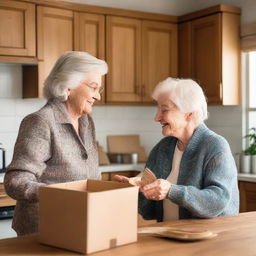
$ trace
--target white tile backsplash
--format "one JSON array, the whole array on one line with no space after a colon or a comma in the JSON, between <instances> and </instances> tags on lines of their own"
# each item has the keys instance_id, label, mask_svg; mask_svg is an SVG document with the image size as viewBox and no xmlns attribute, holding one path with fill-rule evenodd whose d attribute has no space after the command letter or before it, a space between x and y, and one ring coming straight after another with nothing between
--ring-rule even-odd
<instances>
[{"instance_id":1,"label":"white tile backsplash","mask_svg":"<svg viewBox=\"0 0 256 256\"><path fill-rule=\"evenodd\" d=\"M95 106L92 115L95 122L97 139L106 151L107 147L106 142L106 135L119 134L140 134L141 145L145 147L147 154L152 148L162 137L160 125L154 121L154 117L156 110L156 106ZM21 65L15 64L6 64L0 63L0 139L7 151L7 165L11 161L13 150L21 120L28 114L38 110L44 105L46 101L42 99L22 99L21 88L22 88ZM233 153L241 151L242 129L242 114L241 107L227 107L215 106L209 108L210 117L206 124L216 132L225 137L230 144Z\"/></svg>"},{"instance_id":2,"label":"white tile backsplash","mask_svg":"<svg viewBox=\"0 0 256 256\"><path fill-rule=\"evenodd\" d=\"M0 116L2 117L7 116L11 116L15 114L16 104L15 105L15 100L13 99L4 99L0 98ZM1 84L2 87L2 82L0 82Z\"/></svg>"},{"instance_id":3,"label":"white tile backsplash","mask_svg":"<svg viewBox=\"0 0 256 256\"><path fill-rule=\"evenodd\" d=\"M242 118L242 107L240 106L209 106L208 109L209 114L209 118L206 122L207 125L212 127L217 126L225 127L226 126L241 126Z\"/></svg>"},{"instance_id":4,"label":"white tile backsplash","mask_svg":"<svg viewBox=\"0 0 256 256\"><path fill-rule=\"evenodd\" d=\"M1 117L0 133L11 132L15 132L17 131L17 127L15 125L15 116L11 115L13 116L5 116Z\"/></svg>"},{"instance_id":5,"label":"white tile backsplash","mask_svg":"<svg viewBox=\"0 0 256 256\"><path fill-rule=\"evenodd\" d=\"M36 111L42 107L46 102L46 100L44 99L19 99L17 100L16 101L16 116L20 116L23 117L31 113Z\"/></svg>"},{"instance_id":6,"label":"white tile backsplash","mask_svg":"<svg viewBox=\"0 0 256 256\"><path fill-rule=\"evenodd\" d=\"M22 69L20 64L19 64L0 63L0 99L13 98L20 98L22 95L22 86L21 82L22 78Z\"/></svg>"}]
</instances>

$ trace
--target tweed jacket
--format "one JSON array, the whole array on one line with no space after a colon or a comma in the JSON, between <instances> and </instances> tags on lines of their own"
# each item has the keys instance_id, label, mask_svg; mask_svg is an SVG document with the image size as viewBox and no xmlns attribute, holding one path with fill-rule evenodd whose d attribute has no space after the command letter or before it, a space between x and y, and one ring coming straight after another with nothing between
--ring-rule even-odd
<instances>
[{"instance_id":1,"label":"tweed jacket","mask_svg":"<svg viewBox=\"0 0 256 256\"><path fill-rule=\"evenodd\" d=\"M25 117L21 123L14 151L13 159L7 169L4 182L6 191L8 195L17 200L13 222L13 227L18 235L23 235L37 232L38 228L38 188L47 184L64 182L85 179L100 179L101 175L98 170L98 155L95 137L95 130L92 118L88 114L79 118L79 133L77 133L72 124L67 111L65 105L57 100L49 100L46 105L36 112Z\"/></svg>"},{"instance_id":2,"label":"tweed jacket","mask_svg":"<svg viewBox=\"0 0 256 256\"><path fill-rule=\"evenodd\" d=\"M227 142L224 138L207 128L205 124L201 124L195 131L186 148L182 156L177 184L172 184L169 192L167 198L179 206L179 219L204 218L210 218L218 216L236 214L239 212L239 195L237 177L237 169L229 146ZM155 146L151 152L148 160L146 166L154 172L157 178L162 179L167 179L172 168L172 161L177 140L175 137L165 137ZM156 201L148 200L140 193L139 200L139 213L146 219L156 219L159 221L163 221L163 201Z\"/></svg>"}]
</instances>

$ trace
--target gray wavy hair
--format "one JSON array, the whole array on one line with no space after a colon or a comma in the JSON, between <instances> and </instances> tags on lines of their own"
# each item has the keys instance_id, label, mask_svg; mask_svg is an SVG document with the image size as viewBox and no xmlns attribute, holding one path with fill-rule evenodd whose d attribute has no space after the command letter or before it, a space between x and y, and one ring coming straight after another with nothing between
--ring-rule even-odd
<instances>
[{"instance_id":1,"label":"gray wavy hair","mask_svg":"<svg viewBox=\"0 0 256 256\"><path fill-rule=\"evenodd\" d=\"M161 93L169 93L169 98L177 107L180 111L184 113L188 113L193 112L194 114L194 124L198 125L208 118L207 105L206 98L202 89L196 82L191 79L176 79L169 77L163 81L158 84L155 88L152 94L152 98L157 101Z\"/></svg>"},{"instance_id":2,"label":"gray wavy hair","mask_svg":"<svg viewBox=\"0 0 256 256\"><path fill-rule=\"evenodd\" d=\"M98 59L86 52L72 51L63 53L56 62L54 66L44 83L44 87L43 89L45 98L50 99L57 99L61 101L66 101L68 97L67 93L69 88L75 88L79 85L81 81L86 79L86 74L91 72L95 72L101 75L105 75L108 71L108 67L105 61Z\"/></svg>"}]
</instances>

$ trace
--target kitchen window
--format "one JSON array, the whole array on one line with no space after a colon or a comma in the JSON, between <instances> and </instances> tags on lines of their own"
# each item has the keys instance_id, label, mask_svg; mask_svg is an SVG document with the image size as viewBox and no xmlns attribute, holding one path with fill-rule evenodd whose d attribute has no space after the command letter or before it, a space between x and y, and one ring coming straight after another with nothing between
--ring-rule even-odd
<instances>
[{"instance_id":1,"label":"kitchen window","mask_svg":"<svg viewBox=\"0 0 256 256\"><path fill-rule=\"evenodd\" d=\"M256 127L256 51L254 51L246 53L246 66L247 66L246 70L247 83L245 104L246 112L246 131L248 132L250 128L255 127Z\"/></svg>"}]
</instances>

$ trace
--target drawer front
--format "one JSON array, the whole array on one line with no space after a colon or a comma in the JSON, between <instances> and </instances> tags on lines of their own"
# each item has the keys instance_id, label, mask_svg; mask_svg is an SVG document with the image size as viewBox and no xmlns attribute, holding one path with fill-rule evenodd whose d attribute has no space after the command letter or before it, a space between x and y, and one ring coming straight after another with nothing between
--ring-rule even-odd
<instances>
[{"instance_id":1,"label":"drawer front","mask_svg":"<svg viewBox=\"0 0 256 256\"><path fill-rule=\"evenodd\" d=\"M3 207L12 206L16 205L16 201L8 196L5 191L4 186L4 184L2 183L0 183L0 207Z\"/></svg>"}]
</instances>

